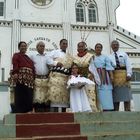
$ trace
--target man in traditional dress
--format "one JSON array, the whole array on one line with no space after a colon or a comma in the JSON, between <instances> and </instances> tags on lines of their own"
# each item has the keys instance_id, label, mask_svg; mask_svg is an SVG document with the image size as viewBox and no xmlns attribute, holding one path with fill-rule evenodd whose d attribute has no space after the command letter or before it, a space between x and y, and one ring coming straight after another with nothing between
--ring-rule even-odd
<instances>
[{"instance_id":1,"label":"man in traditional dress","mask_svg":"<svg viewBox=\"0 0 140 140\"><path fill-rule=\"evenodd\" d=\"M35 81L34 96L33 100L34 106L35 113L36 112L44 112L49 111L48 108L49 110L48 105L49 107L49 102L47 102L47 92L48 86L47 88L48 78L49 70L48 66L50 65L54 65L54 61L49 58L45 52L44 54L45 49L45 45L44 42L41 41L37 43L36 48L37 50L37 54L31 55L30 57L34 63L36 75L35 77Z\"/></svg>"},{"instance_id":2,"label":"man in traditional dress","mask_svg":"<svg viewBox=\"0 0 140 140\"><path fill-rule=\"evenodd\" d=\"M51 102L51 111L54 112L65 112L67 107L69 107L69 95L67 87L68 76L70 75L70 68L72 64L72 58L68 52L66 52L67 47L68 47L66 39L62 39L61 41L60 39L60 49L52 51L49 55L57 64L57 65L51 68L51 71L49 75L48 90L49 101Z\"/></svg>"},{"instance_id":3,"label":"man in traditional dress","mask_svg":"<svg viewBox=\"0 0 140 140\"><path fill-rule=\"evenodd\" d=\"M113 41L112 41L111 45L113 52L111 56L111 61L112 59L115 67L114 76L114 87L113 91L114 107L115 111L118 111L119 109L120 102L124 102L124 107L125 111L130 111L130 102L132 98L132 95L130 89L130 82L132 74L132 67L128 56L127 53L119 51L119 42L115 40Z\"/></svg>"}]
</instances>

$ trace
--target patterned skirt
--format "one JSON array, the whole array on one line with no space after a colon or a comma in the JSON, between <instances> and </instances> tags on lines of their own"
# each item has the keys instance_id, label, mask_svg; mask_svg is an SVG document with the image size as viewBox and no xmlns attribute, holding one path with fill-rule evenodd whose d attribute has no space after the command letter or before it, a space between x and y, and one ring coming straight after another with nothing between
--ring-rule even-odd
<instances>
[{"instance_id":1,"label":"patterned skirt","mask_svg":"<svg viewBox=\"0 0 140 140\"><path fill-rule=\"evenodd\" d=\"M64 74L56 72L51 72L49 76L48 86L48 90L47 94L48 98L47 101L49 100L51 103L51 107L68 107L69 103L69 95L67 87L68 76Z\"/></svg>"},{"instance_id":2,"label":"patterned skirt","mask_svg":"<svg viewBox=\"0 0 140 140\"><path fill-rule=\"evenodd\" d=\"M95 85L86 85L86 87L85 87L88 98L88 100L92 109L93 112L97 112L98 111L97 106L97 101L96 94Z\"/></svg>"},{"instance_id":3,"label":"patterned skirt","mask_svg":"<svg viewBox=\"0 0 140 140\"><path fill-rule=\"evenodd\" d=\"M130 82L125 80L127 79L126 78L127 74L126 70L115 70L113 74L114 75L114 79L113 83L114 87L119 86L119 87L126 86L130 87Z\"/></svg>"},{"instance_id":4,"label":"patterned skirt","mask_svg":"<svg viewBox=\"0 0 140 140\"><path fill-rule=\"evenodd\" d=\"M35 81L35 86L34 91L33 102L36 103L40 103L38 104L45 103L46 100L47 102L48 96L47 92L48 88L48 78L46 79L42 79L36 78Z\"/></svg>"}]
</instances>

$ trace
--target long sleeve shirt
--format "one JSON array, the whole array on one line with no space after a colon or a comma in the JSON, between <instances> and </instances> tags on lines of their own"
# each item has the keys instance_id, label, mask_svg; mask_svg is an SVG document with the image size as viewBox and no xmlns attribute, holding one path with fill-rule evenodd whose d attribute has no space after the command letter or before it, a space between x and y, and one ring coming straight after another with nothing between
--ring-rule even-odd
<instances>
[{"instance_id":1,"label":"long sleeve shirt","mask_svg":"<svg viewBox=\"0 0 140 140\"><path fill-rule=\"evenodd\" d=\"M34 66L32 60L25 54L23 54L19 52L20 53L15 53L13 56L12 60L13 68L12 72L13 74L18 73L19 73L20 68L24 67L31 68L33 71L34 73Z\"/></svg>"},{"instance_id":2,"label":"long sleeve shirt","mask_svg":"<svg viewBox=\"0 0 140 140\"><path fill-rule=\"evenodd\" d=\"M33 62L26 54L23 54L19 52L20 53L15 53L13 56L12 61L13 67L12 74L18 74L18 75L17 79L12 78L14 79L12 80L16 82L14 83L18 83L23 84L31 88L33 88L34 84L34 80L35 70Z\"/></svg>"}]
</instances>

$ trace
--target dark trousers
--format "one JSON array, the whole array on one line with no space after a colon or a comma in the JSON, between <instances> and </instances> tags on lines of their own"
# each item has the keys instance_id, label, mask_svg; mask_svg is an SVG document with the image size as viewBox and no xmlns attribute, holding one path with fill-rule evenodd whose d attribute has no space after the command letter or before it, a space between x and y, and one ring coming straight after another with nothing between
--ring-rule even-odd
<instances>
[{"instance_id":1,"label":"dark trousers","mask_svg":"<svg viewBox=\"0 0 140 140\"><path fill-rule=\"evenodd\" d=\"M130 101L125 101L124 104L124 111L131 111L130 104L131 106ZM114 111L119 111L120 102L115 102L114 105Z\"/></svg>"},{"instance_id":2,"label":"dark trousers","mask_svg":"<svg viewBox=\"0 0 140 140\"><path fill-rule=\"evenodd\" d=\"M33 89L28 87L29 86L25 86L24 84L17 83L15 89L15 113L24 113L32 111L33 107Z\"/></svg>"},{"instance_id":3,"label":"dark trousers","mask_svg":"<svg viewBox=\"0 0 140 140\"><path fill-rule=\"evenodd\" d=\"M50 110L50 112L59 112L59 107L51 107ZM61 111L62 112L66 112L66 108L63 108L62 106Z\"/></svg>"},{"instance_id":4,"label":"dark trousers","mask_svg":"<svg viewBox=\"0 0 140 140\"><path fill-rule=\"evenodd\" d=\"M11 106L11 111L12 109L11 113L16 113L16 110L15 103L12 103Z\"/></svg>"},{"instance_id":5,"label":"dark trousers","mask_svg":"<svg viewBox=\"0 0 140 140\"><path fill-rule=\"evenodd\" d=\"M34 103L34 108L35 112L49 112L50 110L50 103Z\"/></svg>"}]
</instances>

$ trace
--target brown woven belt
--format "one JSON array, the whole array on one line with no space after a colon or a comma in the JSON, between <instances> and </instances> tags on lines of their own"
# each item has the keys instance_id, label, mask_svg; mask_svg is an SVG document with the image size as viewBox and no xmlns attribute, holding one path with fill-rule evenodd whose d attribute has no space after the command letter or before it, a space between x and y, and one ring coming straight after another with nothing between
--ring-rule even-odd
<instances>
[{"instance_id":1,"label":"brown woven belt","mask_svg":"<svg viewBox=\"0 0 140 140\"><path fill-rule=\"evenodd\" d=\"M40 79L44 79L48 78L48 75L36 75L35 77Z\"/></svg>"}]
</instances>

